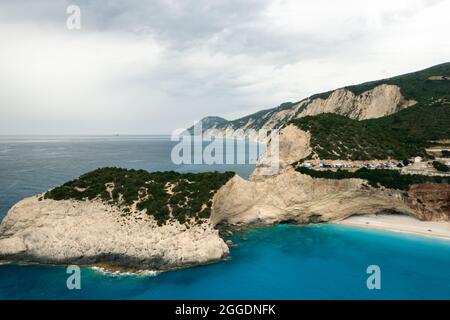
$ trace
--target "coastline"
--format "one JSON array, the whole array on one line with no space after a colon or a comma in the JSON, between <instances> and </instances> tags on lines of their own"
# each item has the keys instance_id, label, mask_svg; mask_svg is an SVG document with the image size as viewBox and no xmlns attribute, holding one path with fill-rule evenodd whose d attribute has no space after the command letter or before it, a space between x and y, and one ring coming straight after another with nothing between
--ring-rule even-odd
<instances>
[{"instance_id":1,"label":"coastline","mask_svg":"<svg viewBox=\"0 0 450 320\"><path fill-rule=\"evenodd\" d=\"M195 264L177 267L174 267L170 269L161 270L145 268L121 266L111 264L102 262L87 264L75 264L83 269L88 269L94 271L95 273L113 277L129 276L140 277L154 277L163 273L184 270L195 267L206 266L229 260L229 255L219 260L212 261L199 264ZM56 267L66 268L72 263L44 263L25 260L0 260L0 266L10 265L14 266L25 266Z\"/></svg>"},{"instance_id":2,"label":"coastline","mask_svg":"<svg viewBox=\"0 0 450 320\"><path fill-rule=\"evenodd\" d=\"M141 212L131 215L122 215L118 208L99 201L85 201L40 199L34 195L21 201L10 209L0 225L0 261L35 263L50 265L61 265L76 264L81 266L100 267L109 271L118 271L133 272L137 270L146 270L165 271L220 261L229 254L228 246L220 237L218 231L212 228L208 218L202 222L187 226L176 221L159 226L153 218Z\"/></svg>"},{"instance_id":3,"label":"coastline","mask_svg":"<svg viewBox=\"0 0 450 320\"><path fill-rule=\"evenodd\" d=\"M353 216L335 223L336 224L355 227L404 233L443 239L450 240L450 222L442 221L422 221L410 216L395 214L390 215L386 214L380 214L377 215Z\"/></svg>"},{"instance_id":4,"label":"coastline","mask_svg":"<svg viewBox=\"0 0 450 320\"><path fill-rule=\"evenodd\" d=\"M128 271L125 269L116 269L118 270L111 269L107 268L109 267L95 266L89 266L85 267L88 268L99 274L112 277L132 276L145 277L152 277L156 276L162 272L163 271L149 270L138 270Z\"/></svg>"}]
</instances>

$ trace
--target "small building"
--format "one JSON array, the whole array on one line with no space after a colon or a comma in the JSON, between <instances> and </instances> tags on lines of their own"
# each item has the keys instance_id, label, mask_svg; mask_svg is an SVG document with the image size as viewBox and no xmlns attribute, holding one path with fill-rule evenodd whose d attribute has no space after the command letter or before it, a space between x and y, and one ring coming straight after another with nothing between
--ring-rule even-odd
<instances>
[{"instance_id":1,"label":"small building","mask_svg":"<svg viewBox=\"0 0 450 320\"><path fill-rule=\"evenodd\" d=\"M303 167L307 168L311 168L312 166L312 164L308 162L304 162L306 163L303 163Z\"/></svg>"},{"instance_id":2,"label":"small building","mask_svg":"<svg viewBox=\"0 0 450 320\"><path fill-rule=\"evenodd\" d=\"M422 162L423 158L419 156L418 156L414 158L414 163L418 163Z\"/></svg>"}]
</instances>

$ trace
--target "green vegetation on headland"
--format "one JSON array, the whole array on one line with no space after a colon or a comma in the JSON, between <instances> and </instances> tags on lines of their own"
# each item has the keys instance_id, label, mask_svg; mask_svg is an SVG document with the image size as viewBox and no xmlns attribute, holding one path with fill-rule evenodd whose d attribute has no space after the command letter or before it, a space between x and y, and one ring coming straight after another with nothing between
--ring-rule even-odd
<instances>
[{"instance_id":1,"label":"green vegetation on headland","mask_svg":"<svg viewBox=\"0 0 450 320\"><path fill-rule=\"evenodd\" d=\"M447 178L439 176L411 175L407 174L403 175L399 172L395 170L390 170L378 169L372 170L364 168L360 169L355 172L343 171L339 170L335 171L325 170L327 171L318 171L299 166L296 171L310 176L314 178L333 179L338 179L336 180L356 178L367 180L370 186L377 188L381 186L392 189L407 190L412 184L433 183L448 183Z\"/></svg>"},{"instance_id":2,"label":"green vegetation on headland","mask_svg":"<svg viewBox=\"0 0 450 320\"><path fill-rule=\"evenodd\" d=\"M450 100L450 89L449 91L450 81L444 77L450 77L450 63L444 63L427 69L386 79L368 82L362 84L345 87L348 90L357 95L372 89L382 84L395 85L399 86L404 97L409 100L415 100L420 103L433 101L440 99ZM328 98L333 91L330 91L311 96L310 99L319 98L325 99ZM443 80L431 80L430 77L443 76Z\"/></svg>"},{"instance_id":3,"label":"green vegetation on headland","mask_svg":"<svg viewBox=\"0 0 450 320\"><path fill-rule=\"evenodd\" d=\"M435 104L417 105L385 117L360 121L351 119L340 115L328 113L315 116L309 116L291 121L300 129L311 133L311 146L315 154L322 159L337 160L352 160L395 159L400 160L415 156L427 157L425 148L433 145L431 141L450 138L450 104L433 103Z\"/></svg>"},{"instance_id":4,"label":"green vegetation on headland","mask_svg":"<svg viewBox=\"0 0 450 320\"><path fill-rule=\"evenodd\" d=\"M211 213L212 199L216 191L235 175L233 172L182 173L172 171L164 172L148 172L144 170L130 170L118 168L100 168L81 176L77 179L64 184L47 192L43 197L55 200L88 200L99 199L109 204L117 206L125 213L131 213L133 203L139 211L144 210L155 218L160 226L171 218L175 219L184 224L188 218L209 218Z\"/></svg>"}]
</instances>

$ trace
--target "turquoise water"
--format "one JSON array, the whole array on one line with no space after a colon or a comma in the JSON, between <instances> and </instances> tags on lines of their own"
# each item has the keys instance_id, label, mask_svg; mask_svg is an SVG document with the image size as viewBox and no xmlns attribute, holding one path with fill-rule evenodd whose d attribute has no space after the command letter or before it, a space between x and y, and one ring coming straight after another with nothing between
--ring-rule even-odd
<instances>
[{"instance_id":1,"label":"turquoise water","mask_svg":"<svg viewBox=\"0 0 450 320\"><path fill-rule=\"evenodd\" d=\"M450 243L445 241L330 225L301 227L281 225L272 228L258 229L247 233L246 240L242 240L240 235L235 237L230 259L219 263L145 277L107 276L88 269L82 269L81 290L69 291L66 287L66 274L64 268L54 267L0 265L0 299L44 298L48 299L253 299L450 299ZM375 264L381 267L381 290L371 291L366 288L366 267Z\"/></svg>"},{"instance_id":2,"label":"turquoise water","mask_svg":"<svg viewBox=\"0 0 450 320\"><path fill-rule=\"evenodd\" d=\"M450 299L450 241L378 231L331 225L299 227L284 225L258 229L230 238L234 243L229 260L214 264L164 273L154 276L115 276L105 275L89 269L82 269L81 290L69 291L66 286L67 275L63 267L0 265L0 299L422 299ZM151 170L167 170L194 171L211 170L208 166L192 166L176 167L170 163L171 142L165 137L124 137L116 138L93 137L89 138L43 138L31 140L27 138L0 138L0 214L4 215L9 207L22 197L36 193L75 177L84 172L100 166L113 165ZM378 265L381 269L381 290L369 291L366 286L367 275L366 270L369 265ZM245 177L252 171L251 165L233 167ZM219 166L217 170L230 170Z\"/></svg>"}]
</instances>

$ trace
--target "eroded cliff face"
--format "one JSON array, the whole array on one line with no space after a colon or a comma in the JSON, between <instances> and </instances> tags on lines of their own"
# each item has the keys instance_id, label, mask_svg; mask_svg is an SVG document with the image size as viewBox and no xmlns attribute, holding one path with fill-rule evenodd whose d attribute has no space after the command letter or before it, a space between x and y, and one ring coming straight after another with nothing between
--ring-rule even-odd
<instances>
[{"instance_id":1,"label":"eroded cliff face","mask_svg":"<svg viewBox=\"0 0 450 320\"><path fill-rule=\"evenodd\" d=\"M400 87L393 85L387 85L383 84L361 94L357 96L350 91L343 89L336 90L326 99L316 99L304 102L302 106L304 110L297 114L296 118L307 116L312 116L324 113L336 113L357 120L362 120L383 117L395 113L416 103L415 101L411 101L405 100L400 91Z\"/></svg>"},{"instance_id":2,"label":"eroded cliff face","mask_svg":"<svg viewBox=\"0 0 450 320\"><path fill-rule=\"evenodd\" d=\"M203 130L215 129L225 133L228 131L255 129L253 130L279 128L294 119L326 113L334 113L355 119L360 120L383 117L392 114L416 104L415 100L407 100L403 97L400 87L393 85L382 84L373 89L357 95L346 89L339 89L334 91L325 99L318 98L312 99L305 99L288 107L283 106L263 112L259 112L233 121L227 121L223 119L219 121L211 121L211 117L207 117L202 120L203 124Z\"/></svg>"},{"instance_id":3,"label":"eroded cliff face","mask_svg":"<svg viewBox=\"0 0 450 320\"><path fill-rule=\"evenodd\" d=\"M381 212L399 212L410 215L414 215L414 211L405 203L402 193L394 190L373 188L366 185L363 180L357 179L337 180L317 179L298 173L292 168L284 169L279 175L269 176L248 181L237 176L231 179L215 196L212 220L214 225L224 222L235 225L269 225L282 222L291 222L302 224L338 221L357 214L373 214Z\"/></svg>"},{"instance_id":4,"label":"eroded cliff face","mask_svg":"<svg viewBox=\"0 0 450 320\"><path fill-rule=\"evenodd\" d=\"M110 267L163 270L208 263L219 260L228 255L228 248L208 219L202 224L194 224L188 228L176 221L159 227L153 218L142 212L133 216L125 215L118 209L98 201L58 201L47 199L39 201L39 197L35 196L21 201L10 210L0 225L0 260L57 264L106 265Z\"/></svg>"},{"instance_id":5,"label":"eroded cliff face","mask_svg":"<svg viewBox=\"0 0 450 320\"><path fill-rule=\"evenodd\" d=\"M309 132L302 131L296 126L291 124L282 129L279 134L277 146L272 149L273 142L269 141L265 154L258 160L256 167L251 176L251 180L264 180L268 175L271 176L279 173L279 171L288 167L293 163L310 155L312 151L310 144L311 136Z\"/></svg>"},{"instance_id":6,"label":"eroded cliff face","mask_svg":"<svg viewBox=\"0 0 450 320\"><path fill-rule=\"evenodd\" d=\"M441 184L429 183L427 184L420 184L412 185L408 192L408 196L407 200L409 205L414 209L416 216L422 220L431 221L450 221L450 184Z\"/></svg>"}]
</instances>

